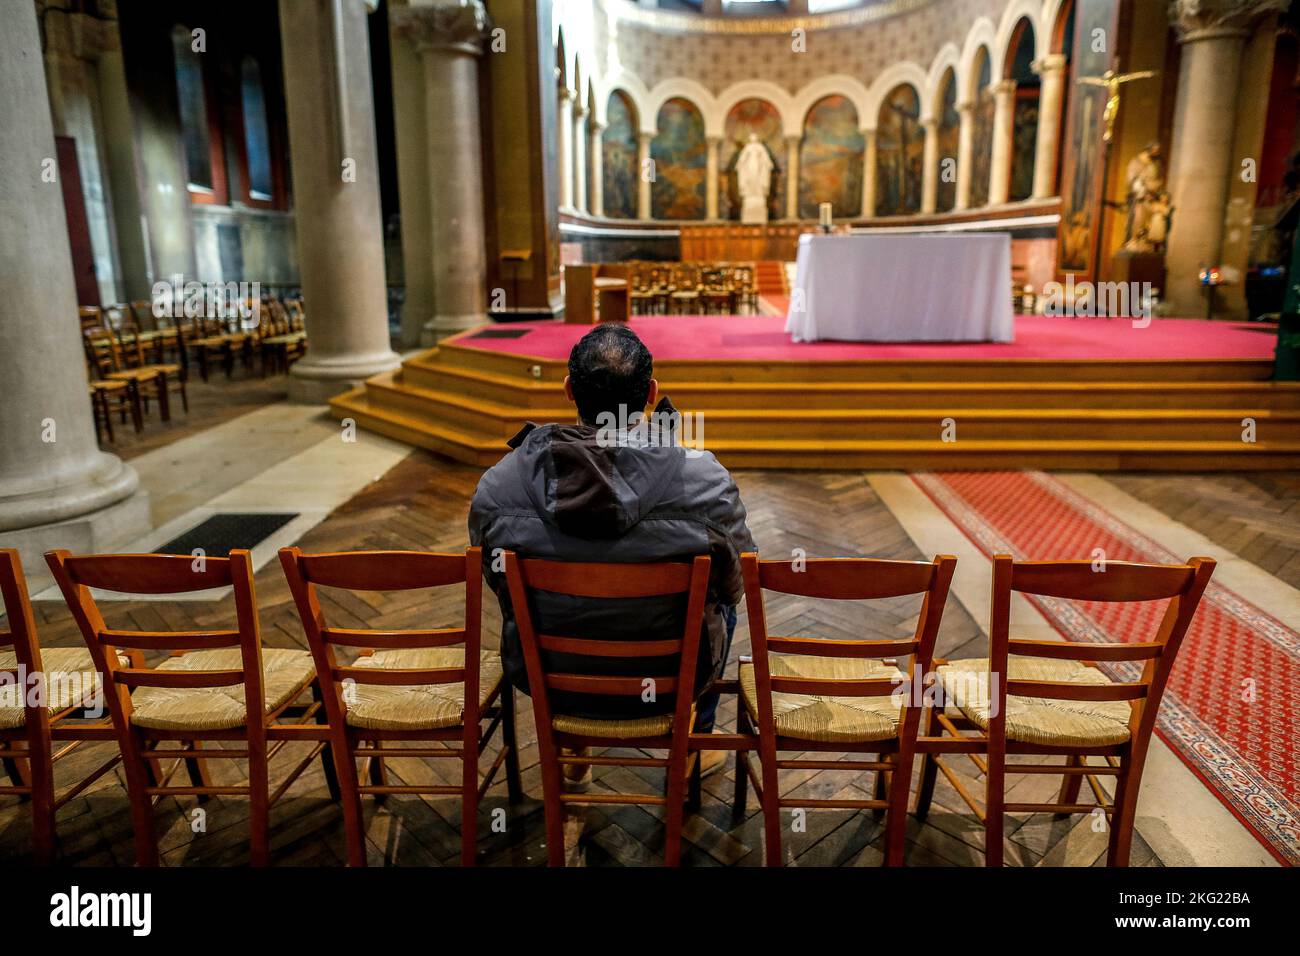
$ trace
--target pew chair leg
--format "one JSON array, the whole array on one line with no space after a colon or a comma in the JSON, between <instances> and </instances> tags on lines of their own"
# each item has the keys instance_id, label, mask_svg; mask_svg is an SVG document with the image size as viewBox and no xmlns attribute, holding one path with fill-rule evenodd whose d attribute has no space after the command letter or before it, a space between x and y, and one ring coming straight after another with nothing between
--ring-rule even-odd
<instances>
[{"instance_id":1,"label":"pew chair leg","mask_svg":"<svg viewBox=\"0 0 1300 956\"><path fill-rule=\"evenodd\" d=\"M333 735L332 747L335 765L335 775L340 791L340 799L344 820L347 865L353 867L366 866L365 827L357 770L351 742L341 727Z\"/></svg>"},{"instance_id":2,"label":"pew chair leg","mask_svg":"<svg viewBox=\"0 0 1300 956\"><path fill-rule=\"evenodd\" d=\"M685 807L688 746L687 734L679 730L670 752L666 771L668 775L666 791L664 864L667 868L680 866L681 852L681 836ZM696 770L699 763L697 759Z\"/></svg>"},{"instance_id":3,"label":"pew chair leg","mask_svg":"<svg viewBox=\"0 0 1300 956\"><path fill-rule=\"evenodd\" d=\"M887 771L879 770L875 771L872 800L886 800L886 794L891 790L887 779L889 775ZM885 813L883 809L875 808L871 811L874 819L880 820ZM877 755L883 761L885 755Z\"/></svg>"},{"instance_id":4,"label":"pew chair leg","mask_svg":"<svg viewBox=\"0 0 1300 956\"><path fill-rule=\"evenodd\" d=\"M258 868L267 866L269 862L269 771L265 738L259 741L249 740L248 780L249 790L250 865Z\"/></svg>"},{"instance_id":5,"label":"pew chair leg","mask_svg":"<svg viewBox=\"0 0 1300 956\"><path fill-rule=\"evenodd\" d=\"M762 808L764 819L765 866L780 867L783 861L782 844L782 826L779 783L779 773L776 765L777 761L774 745L760 743L760 773L762 780Z\"/></svg>"},{"instance_id":6,"label":"pew chair leg","mask_svg":"<svg viewBox=\"0 0 1300 956\"><path fill-rule=\"evenodd\" d=\"M1078 797L1083 779L1082 775L1074 774L1065 774L1062 778L1062 783L1057 801L1062 804L1073 804L1078 802ZM1084 765L1084 759L1077 755L1069 755L1066 760L1065 767L1080 767Z\"/></svg>"},{"instance_id":7,"label":"pew chair leg","mask_svg":"<svg viewBox=\"0 0 1300 956\"><path fill-rule=\"evenodd\" d=\"M516 719L516 703L513 685L503 681L501 694L503 746L508 747L505 759L505 771L507 784L508 802L512 805L516 805L522 801L524 794L522 787L519 764Z\"/></svg>"},{"instance_id":8,"label":"pew chair leg","mask_svg":"<svg viewBox=\"0 0 1300 956\"><path fill-rule=\"evenodd\" d=\"M152 763L145 755L146 751L143 739L137 734L133 733L128 743L124 744L123 767L131 810L134 838L136 865L142 867L155 867L159 865L159 854L154 823L153 802L147 791L156 776Z\"/></svg>"},{"instance_id":9,"label":"pew chair leg","mask_svg":"<svg viewBox=\"0 0 1300 956\"><path fill-rule=\"evenodd\" d=\"M999 869L1003 864L1004 846L1003 846L1005 817L1003 808L1005 803L1005 753L997 750L994 743L991 739L987 759L985 816L985 857L986 867Z\"/></svg>"},{"instance_id":10,"label":"pew chair leg","mask_svg":"<svg viewBox=\"0 0 1300 956\"><path fill-rule=\"evenodd\" d=\"M478 737L479 728L477 723L467 726L462 745L461 843L461 867L471 867L476 864L477 854L478 792L479 783L478 759Z\"/></svg>"},{"instance_id":11,"label":"pew chair leg","mask_svg":"<svg viewBox=\"0 0 1300 956\"><path fill-rule=\"evenodd\" d=\"M320 754L322 770L331 799L337 802L342 799L338 772L334 754L335 744L332 738L326 740ZM323 694L318 680L311 683L311 691L313 699L318 706L315 716L315 722L319 725L328 725L328 717L324 704Z\"/></svg>"},{"instance_id":12,"label":"pew chair leg","mask_svg":"<svg viewBox=\"0 0 1300 956\"><path fill-rule=\"evenodd\" d=\"M1145 755L1135 755L1131 752L1120 758L1121 773L1117 776L1113 811L1109 820L1110 826L1107 865L1113 867L1129 867L1137 800Z\"/></svg>"},{"instance_id":13,"label":"pew chair leg","mask_svg":"<svg viewBox=\"0 0 1300 956\"><path fill-rule=\"evenodd\" d=\"M907 813L913 767L913 755L909 752L905 754L901 753L896 756L896 766L891 775L889 790L889 806L886 817L885 866L904 866L904 859Z\"/></svg>"}]
</instances>

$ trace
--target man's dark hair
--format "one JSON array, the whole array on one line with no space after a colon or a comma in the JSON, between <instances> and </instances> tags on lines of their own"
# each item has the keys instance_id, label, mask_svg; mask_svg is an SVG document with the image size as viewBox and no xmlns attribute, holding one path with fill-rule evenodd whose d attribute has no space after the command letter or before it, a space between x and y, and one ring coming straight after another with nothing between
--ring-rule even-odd
<instances>
[{"instance_id":1,"label":"man's dark hair","mask_svg":"<svg viewBox=\"0 0 1300 956\"><path fill-rule=\"evenodd\" d=\"M653 374L653 357L632 329L620 323L599 324L584 336L572 349L567 364L575 401L581 418L588 425L597 425L600 414L607 412L617 417L621 406L626 407L626 416L642 413L645 407Z\"/></svg>"}]
</instances>

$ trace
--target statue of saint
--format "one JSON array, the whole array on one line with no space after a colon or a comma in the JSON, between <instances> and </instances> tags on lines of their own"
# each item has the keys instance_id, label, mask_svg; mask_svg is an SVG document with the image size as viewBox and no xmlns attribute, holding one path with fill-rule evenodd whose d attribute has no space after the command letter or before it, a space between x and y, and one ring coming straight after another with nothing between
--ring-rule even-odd
<instances>
[{"instance_id":1,"label":"statue of saint","mask_svg":"<svg viewBox=\"0 0 1300 956\"><path fill-rule=\"evenodd\" d=\"M766 224L768 217L767 202L771 184L773 162L766 148L758 139L756 134L751 133L747 143L738 156L736 167L738 191L742 200L741 223Z\"/></svg>"},{"instance_id":2,"label":"statue of saint","mask_svg":"<svg viewBox=\"0 0 1300 956\"><path fill-rule=\"evenodd\" d=\"M1124 250L1137 252L1163 252L1171 209L1164 181L1160 158L1161 152L1159 143L1153 142L1144 147L1129 163L1125 172L1128 185L1127 204L1128 212Z\"/></svg>"}]
</instances>

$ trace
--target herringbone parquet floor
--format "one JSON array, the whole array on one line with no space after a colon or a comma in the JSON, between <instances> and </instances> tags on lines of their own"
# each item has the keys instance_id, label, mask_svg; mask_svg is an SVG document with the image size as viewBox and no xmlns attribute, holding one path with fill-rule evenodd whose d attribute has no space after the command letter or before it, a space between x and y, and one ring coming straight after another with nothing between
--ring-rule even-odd
<instances>
[{"instance_id":1,"label":"herringbone parquet floor","mask_svg":"<svg viewBox=\"0 0 1300 956\"><path fill-rule=\"evenodd\" d=\"M861 474L746 472L737 475L755 538L766 555L803 550L809 555L866 555L914 559L922 556ZM299 543L308 551L370 548L462 549L467 542L465 516L479 471L416 452L332 514ZM369 854L373 865L455 865L459 855L458 803L442 798L391 797L382 805L367 803ZM247 854L244 800L213 798L201 806L190 798L169 798L158 806L156 818L166 865L240 865ZM527 802L511 809L504 799L504 781L496 782L480 812L480 862L493 865L542 865L546 857L531 709L521 694L519 729ZM696 866L761 864L761 820L755 801L733 812L734 760L705 780L703 808L687 820L685 863ZM342 859L342 818L316 764L272 811L273 861L279 865L337 865ZM132 860L130 818L120 780L111 775L63 809L59 822L61 860L71 865L126 865ZM579 810L569 822L569 858L592 866L653 864L660 859L662 838L660 809L600 806ZM834 605L792 597L769 596L769 614L778 632L858 638L910 634L920 599ZM882 825L869 814L810 809L802 827L789 820L784 842L787 859L801 865L878 865ZM1056 864L1091 865L1104 858L1104 834L1094 833L1087 819L1039 815L1020 815L1008 822L1007 859L1012 865ZM458 620L457 597L414 591L379 595L332 591L326 595L326 614L337 627L440 626ZM909 820L907 861L913 865L980 865L983 831L941 776L934 808L924 826ZM158 629L215 625L233 620L232 599L213 604L186 602L117 602L104 604L109 626ZM304 647L305 640L278 563L272 561L256 577L264 640L268 646ZM869 796L873 780L851 772L783 772L783 794L794 797ZM958 602L950 599L939 638L940 655L976 656L982 652L979 628ZM9 800L0 809L0 860L21 866L27 856L27 810ZM656 792L663 784L660 770L596 768L595 790ZM35 605L42 641L47 646L76 644L81 640L63 605L44 601ZM390 761L390 775L408 783L454 774L452 762L411 759ZM1008 799L1030 802L1052 796L1059 781L1039 775L1018 778ZM103 759L103 744L61 763L63 783ZM749 652L747 623L742 610L728 672L733 675L737 656ZM735 727L736 700L724 698L718 717L721 730ZM485 610L485 641L496 642L500 613L491 605ZM1134 864L1159 864L1139 836L1133 854ZM242 764L216 762L213 776L234 780ZM299 760L291 746L282 753L281 773ZM503 833L492 828L499 808L506 809Z\"/></svg>"}]
</instances>

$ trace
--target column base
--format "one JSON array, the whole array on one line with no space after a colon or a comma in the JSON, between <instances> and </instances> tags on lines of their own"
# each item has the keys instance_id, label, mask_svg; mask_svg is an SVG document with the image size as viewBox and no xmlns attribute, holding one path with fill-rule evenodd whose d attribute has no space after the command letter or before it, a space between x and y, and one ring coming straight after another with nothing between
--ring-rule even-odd
<instances>
[{"instance_id":1,"label":"column base","mask_svg":"<svg viewBox=\"0 0 1300 956\"><path fill-rule=\"evenodd\" d=\"M421 347L430 347L437 344L441 340L484 324L486 317L482 312L457 315L434 315L424 326L421 336Z\"/></svg>"},{"instance_id":2,"label":"column base","mask_svg":"<svg viewBox=\"0 0 1300 956\"><path fill-rule=\"evenodd\" d=\"M150 531L152 527L149 493L139 489L124 499L99 510L60 521L0 532L0 546L18 549L30 585L38 589L41 581L49 580L43 556L47 550L66 549L76 554L113 552Z\"/></svg>"},{"instance_id":3,"label":"column base","mask_svg":"<svg viewBox=\"0 0 1300 956\"><path fill-rule=\"evenodd\" d=\"M358 356L323 357L313 361L310 354L291 367L288 393L290 401L306 404L324 404L335 395L359 385L372 376L397 368L402 360L396 352L390 351Z\"/></svg>"}]
</instances>

